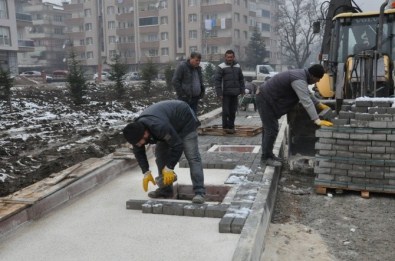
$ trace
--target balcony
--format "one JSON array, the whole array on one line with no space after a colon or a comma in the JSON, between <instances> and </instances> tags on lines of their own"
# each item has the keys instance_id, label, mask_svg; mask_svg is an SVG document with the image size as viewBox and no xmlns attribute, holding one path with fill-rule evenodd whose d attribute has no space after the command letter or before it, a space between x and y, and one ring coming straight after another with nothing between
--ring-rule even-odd
<instances>
[{"instance_id":1,"label":"balcony","mask_svg":"<svg viewBox=\"0 0 395 261\"><path fill-rule=\"evenodd\" d=\"M35 46L34 45L34 41L32 40L18 40L18 51L23 52L29 52L34 51Z\"/></svg>"},{"instance_id":2,"label":"balcony","mask_svg":"<svg viewBox=\"0 0 395 261\"><path fill-rule=\"evenodd\" d=\"M18 27L31 26L33 24L32 20L32 16L29 14L20 13L16 13L16 17L17 25Z\"/></svg>"}]
</instances>

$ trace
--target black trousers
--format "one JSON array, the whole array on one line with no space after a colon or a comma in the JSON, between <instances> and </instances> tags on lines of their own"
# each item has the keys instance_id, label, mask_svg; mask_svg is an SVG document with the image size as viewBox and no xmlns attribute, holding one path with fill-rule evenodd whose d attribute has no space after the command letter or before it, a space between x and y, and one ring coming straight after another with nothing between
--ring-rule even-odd
<instances>
[{"instance_id":1,"label":"black trousers","mask_svg":"<svg viewBox=\"0 0 395 261\"><path fill-rule=\"evenodd\" d=\"M234 123L235 121L238 104L238 96L223 96L222 105L222 128L225 129L234 129L235 125Z\"/></svg>"}]
</instances>

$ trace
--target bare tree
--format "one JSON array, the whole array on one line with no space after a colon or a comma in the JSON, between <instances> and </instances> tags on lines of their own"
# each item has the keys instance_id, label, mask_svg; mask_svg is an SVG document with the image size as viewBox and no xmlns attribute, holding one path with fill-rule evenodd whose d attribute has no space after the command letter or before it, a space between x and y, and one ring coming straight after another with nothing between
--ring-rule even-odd
<instances>
[{"instance_id":1,"label":"bare tree","mask_svg":"<svg viewBox=\"0 0 395 261\"><path fill-rule=\"evenodd\" d=\"M279 1L278 26L277 30L281 36L282 48L282 54L289 63L297 68L303 68L311 53L311 47L319 41L319 36L313 33L313 22L317 21L320 14L319 10L321 3L319 0L285 0L283 1Z\"/></svg>"}]
</instances>

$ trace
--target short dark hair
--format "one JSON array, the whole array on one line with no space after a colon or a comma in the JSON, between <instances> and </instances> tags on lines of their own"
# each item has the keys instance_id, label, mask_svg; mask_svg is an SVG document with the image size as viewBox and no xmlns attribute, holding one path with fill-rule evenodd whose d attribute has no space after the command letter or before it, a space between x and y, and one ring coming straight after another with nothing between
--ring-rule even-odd
<instances>
[{"instance_id":1,"label":"short dark hair","mask_svg":"<svg viewBox=\"0 0 395 261\"><path fill-rule=\"evenodd\" d=\"M197 52L193 52L190 54L190 58L196 58L201 59L201 54Z\"/></svg>"},{"instance_id":2,"label":"short dark hair","mask_svg":"<svg viewBox=\"0 0 395 261\"><path fill-rule=\"evenodd\" d=\"M227 54L231 54L235 55L234 51L230 49L226 51L225 54L226 55Z\"/></svg>"},{"instance_id":3,"label":"short dark hair","mask_svg":"<svg viewBox=\"0 0 395 261\"><path fill-rule=\"evenodd\" d=\"M320 64L315 64L313 65L308 68L308 72L313 76L320 79L322 78L325 72L325 71L322 65Z\"/></svg>"}]
</instances>

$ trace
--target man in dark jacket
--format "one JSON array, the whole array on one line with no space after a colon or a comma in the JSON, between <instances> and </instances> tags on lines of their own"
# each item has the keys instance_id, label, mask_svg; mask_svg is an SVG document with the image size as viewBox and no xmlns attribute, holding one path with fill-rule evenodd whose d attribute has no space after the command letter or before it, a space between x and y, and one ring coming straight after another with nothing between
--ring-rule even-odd
<instances>
[{"instance_id":1,"label":"man in dark jacket","mask_svg":"<svg viewBox=\"0 0 395 261\"><path fill-rule=\"evenodd\" d=\"M321 65L317 64L305 69L299 69L291 70L277 74L260 86L256 99L257 106L264 130L262 134L262 149L261 164L272 166L282 166L281 159L273 154L273 148L279 129L278 119L283 115L289 112L299 102L301 103L314 123L320 126L333 126L331 122L319 119L316 108L322 110L329 108L327 105L320 103L318 99L311 94L308 88L308 84L315 84L324 76L324 69Z\"/></svg>"},{"instance_id":2,"label":"man in dark jacket","mask_svg":"<svg viewBox=\"0 0 395 261\"><path fill-rule=\"evenodd\" d=\"M187 102L196 114L199 100L203 98L205 93L205 88L203 82L202 69L199 65L201 60L201 54L196 52L192 52L188 60L180 63L175 72L172 79L172 83L176 91L178 99Z\"/></svg>"},{"instance_id":3,"label":"man in dark jacket","mask_svg":"<svg viewBox=\"0 0 395 261\"><path fill-rule=\"evenodd\" d=\"M217 97L222 101L222 127L225 132L229 134L235 134L235 123L234 125L238 103L238 96L244 93L245 86L244 85L244 77L240 66L235 59L235 54L232 49L225 52L225 62L219 64L216 72L214 78Z\"/></svg>"},{"instance_id":4,"label":"man in dark jacket","mask_svg":"<svg viewBox=\"0 0 395 261\"><path fill-rule=\"evenodd\" d=\"M199 125L199 122L191 108L184 101L171 100L159 102L146 108L134 122L127 125L123 130L123 134L127 141L133 145L133 151L140 167L144 175L143 182L143 189L147 191L149 182L155 183L150 170L146 154L145 144L156 144L155 151L156 162L160 179L164 184L154 191L149 192L148 196L152 198L171 198L173 195L173 186L176 176L173 170L183 152L188 161L193 187L195 195L191 202L202 204L205 200L205 193L203 169L200 155L198 147L198 135L196 130Z\"/></svg>"}]
</instances>

